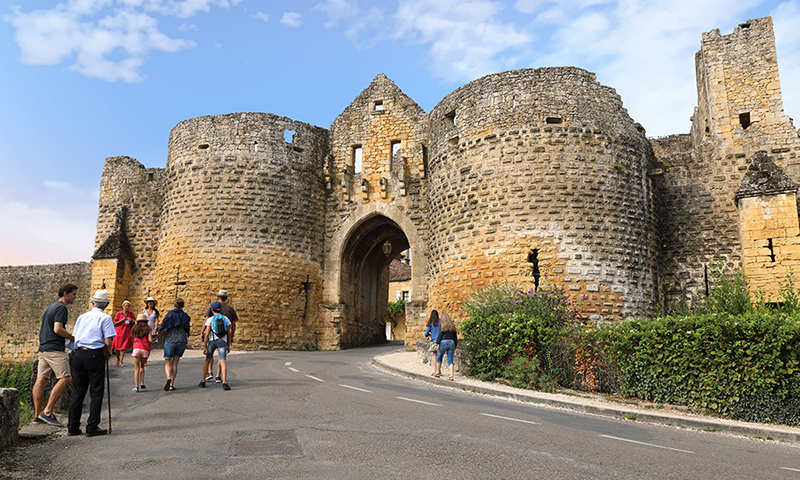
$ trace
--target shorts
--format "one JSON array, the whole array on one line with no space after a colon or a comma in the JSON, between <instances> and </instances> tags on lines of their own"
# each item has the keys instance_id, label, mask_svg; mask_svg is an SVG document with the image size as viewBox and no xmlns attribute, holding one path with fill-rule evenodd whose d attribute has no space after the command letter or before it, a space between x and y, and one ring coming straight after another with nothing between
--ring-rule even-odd
<instances>
[{"instance_id":1,"label":"shorts","mask_svg":"<svg viewBox=\"0 0 800 480\"><path fill-rule=\"evenodd\" d=\"M182 357L188 344L184 343L164 342L164 359L171 359L175 357L180 358Z\"/></svg>"},{"instance_id":2,"label":"shorts","mask_svg":"<svg viewBox=\"0 0 800 480\"><path fill-rule=\"evenodd\" d=\"M69 354L65 352L49 351L47 352L39 352L39 357L37 378L49 378L54 373L58 379L67 377L71 377L71 372L69 362Z\"/></svg>"},{"instance_id":3,"label":"shorts","mask_svg":"<svg viewBox=\"0 0 800 480\"><path fill-rule=\"evenodd\" d=\"M150 351L148 350L134 348L133 351L132 356L135 357L139 357L144 359L148 359Z\"/></svg>"},{"instance_id":4,"label":"shorts","mask_svg":"<svg viewBox=\"0 0 800 480\"><path fill-rule=\"evenodd\" d=\"M217 339L209 341L208 346L206 358L209 359L213 359L213 354L215 349L218 350L219 359L221 360L226 359L227 347L227 342L221 339Z\"/></svg>"}]
</instances>

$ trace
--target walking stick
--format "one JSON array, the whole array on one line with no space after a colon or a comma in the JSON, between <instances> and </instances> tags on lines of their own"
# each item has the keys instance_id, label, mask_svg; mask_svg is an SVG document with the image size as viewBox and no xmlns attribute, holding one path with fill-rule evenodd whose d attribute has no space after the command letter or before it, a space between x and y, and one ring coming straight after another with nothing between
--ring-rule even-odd
<instances>
[{"instance_id":1,"label":"walking stick","mask_svg":"<svg viewBox=\"0 0 800 480\"><path fill-rule=\"evenodd\" d=\"M111 403L110 380L110 371L109 366L108 359L106 359L106 373L107 381L108 403L108 420L109 424L108 431L109 435L112 431L111 422Z\"/></svg>"}]
</instances>

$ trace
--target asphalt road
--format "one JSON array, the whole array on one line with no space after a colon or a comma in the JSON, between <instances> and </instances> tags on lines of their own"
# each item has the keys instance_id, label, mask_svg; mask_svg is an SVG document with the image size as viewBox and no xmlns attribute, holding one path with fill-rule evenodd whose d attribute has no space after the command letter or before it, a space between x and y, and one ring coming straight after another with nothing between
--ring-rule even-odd
<instances>
[{"instance_id":1,"label":"asphalt road","mask_svg":"<svg viewBox=\"0 0 800 480\"><path fill-rule=\"evenodd\" d=\"M480 395L434 385L387 373L370 364L374 356L402 349L398 344L333 352L256 352L229 356L229 391L223 391L220 383L198 388L202 358L182 359L174 392L163 392L163 362L156 356L147 370L148 391L133 393L132 367L112 368L112 434L102 437L64 437L25 449L25 471L38 478L131 479L277 478L372 479L394 478L601 479L800 479L800 449L797 445L607 418ZM107 425L104 406L103 425Z\"/></svg>"}]
</instances>

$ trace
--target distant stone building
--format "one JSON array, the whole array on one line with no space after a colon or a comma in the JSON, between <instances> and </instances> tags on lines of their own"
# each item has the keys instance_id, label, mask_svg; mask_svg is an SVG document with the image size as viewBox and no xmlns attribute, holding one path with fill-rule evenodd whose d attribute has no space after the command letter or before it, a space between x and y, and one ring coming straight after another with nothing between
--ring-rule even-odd
<instances>
[{"instance_id":1,"label":"distant stone building","mask_svg":"<svg viewBox=\"0 0 800 480\"><path fill-rule=\"evenodd\" d=\"M345 348L383 341L392 259L408 248L412 253L405 323L405 342L411 347L422 336L427 312L435 308L463 319L460 305L475 288L506 281L530 288L545 282L560 286L578 301L588 321L655 315L658 304L668 309L704 291L709 265L721 258L730 267L743 267L752 284L774 299L778 280L799 263L797 197L800 169L798 133L783 111L771 18L761 18L738 26L732 34L705 33L696 60L698 99L690 134L651 139L629 116L618 94L583 69L568 67L510 71L483 77L453 91L427 114L384 75L380 75L325 129L266 113L240 113L194 118L180 123L170 133L167 168L147 168L129 157L106 158L102 176L91 288L108 288L115 311L126 298L139 310L147 296L157 297L165 310L177 295L186 299L188 313L197 320L220 288L227 289L241 319L236 334L244 346L256 348Z\"/></svg>"}]
</instances>

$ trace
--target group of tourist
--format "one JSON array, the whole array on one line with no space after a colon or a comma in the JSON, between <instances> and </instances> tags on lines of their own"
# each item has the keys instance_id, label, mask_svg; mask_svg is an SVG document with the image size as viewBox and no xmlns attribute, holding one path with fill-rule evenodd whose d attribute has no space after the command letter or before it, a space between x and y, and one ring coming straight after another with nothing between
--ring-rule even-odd
<instances>
[{"instance_id":1,"label":"group of tourist","mask_svg":"<svg viewBox=\"0 0 800 480\"><path fill-rule=\"evenodd\" d=\"M433 351L436 352L436 360L434 364L434 371L431 375L437 378L441 377L441 365L446 354L450 372L449 380L454 381L454 353L457 346L457 329L454 323L446 312L440 313L434 309L431 314L426 324L425 337L430 337Z\"/></svg>"},{"instance_id":2,"label":"group of tourist","mask_svg":"<svg viewBox=\"0 0 800 480\"><path fill-rule=\"evenodd\" d=\"M34 423L63 426L54 413L55 406L63 392L73 381L73 375L70 370L70 359L66 349L75 350L71 363L74 374L74 386L67 425L67 435L81 435L80 422L86 392L90 394L90 407L86 427L86 436L104 435L109 432L99 426L104 388L104 375L110 358L116 352L116 365L123 368L125 352L132 349L134 368L134 392L145 390L144 374L152 343L158 342L159 335L163 334L163 342L166 380L164 391L174 391L179 361L186 349L190 333L190 317L184 310L184 300L177 297L173 309L166 314L160 324L156 300L151 297L147 298L142 312L134 318L127 300L123 302L122 309L113 318L103 312L110 301L106 290L97 290L91 298L92 309L78 317L71 335L66 329L68 315L66 307L76 301L78 286L65 282L58 291L59 299L47 308L42 317L37 378L32 391L35 411ZM214 380L228 391L226 355L232 344L238 317L234 308L227 303L227 290L220 290L215 301L207 309L201 334L205 356L200 387L205 387L208 380ZM44 405L45 388L52 374L58 379L51 391L48 403ZM215 350L218 355L217 377L213 376L213 357Z\"/></svg>"}]
</instances>

